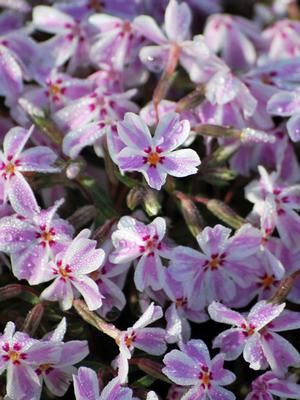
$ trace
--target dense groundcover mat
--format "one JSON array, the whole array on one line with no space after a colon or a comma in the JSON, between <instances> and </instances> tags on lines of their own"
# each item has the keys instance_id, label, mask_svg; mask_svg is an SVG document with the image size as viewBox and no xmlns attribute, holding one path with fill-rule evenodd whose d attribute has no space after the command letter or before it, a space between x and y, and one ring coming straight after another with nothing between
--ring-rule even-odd
<instances>
[{"instance_id":1,"label":"dense groundcover mat","mask_svg":"<svg viewBox=\"0 0 300 400\"><path fill-rule=\"evenodd\" d=\"M299 163L300 121L300 2L293 0L259 1L185 0L50 0L46 1L0 0L0 392L0 399L11 400L67 399L76 400L249 400L300 399L300 167Z\"/></svg>"}]
</instances>

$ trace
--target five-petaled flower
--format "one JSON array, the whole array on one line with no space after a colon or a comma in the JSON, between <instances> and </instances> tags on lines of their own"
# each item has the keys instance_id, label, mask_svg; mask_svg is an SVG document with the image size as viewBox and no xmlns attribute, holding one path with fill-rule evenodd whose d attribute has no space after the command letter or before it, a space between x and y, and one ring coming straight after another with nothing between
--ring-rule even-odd
<instances>
[{"instance_id":1,"label":"five-petaled flower","mask_svg":"<svg viewBox=\"0 0 300 400\"><path fill-rule=\"evenodd\" d=\"M179 120L179 115L175 113L171 113L162 117L156 128L154 136L152 137L149 129L143 120L138 116L132 113L127 113L123 121L117 124L118 133L125 146L120 152L117 157L117 164L122 172L129 171L138 171L143 174L148 184L153 188L159 190L166 181L167 174L177 177L183 177L197 173L197 168L200 164L200 158L194 150L188 149L174 150L184 143L190 133L190 125L188 120Z\"/></svg>"},{"instance_id":2,"label":"five-petaled flower","mask_svg":"<svg viewBox=\"0 0 300 400\"><path fill-rule=\"evenodd\" d=\"M235 379L235 375L231 372L223 368L224 358L224 354L219 354L211 360L207 346L202 340L190 340L189 342L180 344L180 350L173 350L169 353L163 359L165 366L162 370L167 377L178 385L184 386L188 386L189 390L183 395L182 400L207 399L235 400L234 394L221 386L232 384Z\"/></svg>"},{"instance_id":3,"label":"five-petaled flower","mask_svg":"<svg viewBox=\"0 0 300 400\"><path fill-rule=\"evenodd\" d=\"M300 355L296 349L285 339L275 332L300 328L299 313L286 310L284 312L285 303L277 305L263 300L254 305L250 311L247 317L226 307L220 303L214 302L208 307L208 311L211 318L217 322L234 325L233 327L221 333L215 338L213 343L214 347L219 347L226 356L227 361L235 359L242 353L245 360L250 363L250 367L256 370L265 369L270 366L275 373L283 375L289 366L297 366L300 362Z\"/></svg>"},{"instance_id":4,"label":"five-petaled flower","mask_svg":"<svg viewBox=\"0 0 300 400\"><path fill-rule=\"evenodd\" d=\"M63 310L71 309L73 298L81 294L84 298L90 310L94 310L98 308L102 305L102 296L95 281L87 275L96 270L102 265L104 258L104 253L102 249L95 249L96 245L96 241L88 239L90 232L87 228L79 233L67 247L56 255L55 259L50 262L48 266L43 272L43 281L49 281L54 279L53 283L41 293L41 298L47 300L54 301L58 300Z\"/></svg>"}]
</instances>

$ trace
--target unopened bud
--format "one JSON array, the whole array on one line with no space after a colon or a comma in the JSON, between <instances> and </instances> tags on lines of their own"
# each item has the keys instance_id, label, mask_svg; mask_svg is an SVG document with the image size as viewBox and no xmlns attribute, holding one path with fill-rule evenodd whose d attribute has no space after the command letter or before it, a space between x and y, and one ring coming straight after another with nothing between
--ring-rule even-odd
<instances>
[{"instance_id":1,"label":"unopened bud","mask_svg":"<svg viewBox=\"0 0 300 400\"><path fill-rule=\"evenodd\" d=\"M151 376L156 378L156 379L164 381L170 383L170 380L162 373L162 369L163 365L157 362L147 358L141 358L136 358L132 360L132 364L137 365L142 371Z\"/></svg>"},{"instance_id":2,"label":"unopened bud","mask_svg":"<svg viewBox=\"0 0 300 400\"><path fill-rule=\"evenodd\" d=\"M69 221L71 225L73 225L76 230L78 230L85 226L92 220L96 217L97 213L97 210L95 206L91 205L87 205L77 209L68 219L68 223Z\"/></svg>"},{"instance_id":3,"label":"unopened bud","mask_svg":"<svg viewBox=\"0 0 300 400\"><path fill-rule=\"evenodd\" d=\"M34 335L39 325L45 311L44 306L42 303L40 303L36 305L28 312L22 328L22 331L26 333L30 336Z\"/></svg>"},{"instance_id":4,"label":"unopened bud","mask_svg":"<svg viewBox=\"0 0 300 400\"><path fill-rule=\"evenodd\" d=\"M80 163L76 162L72 162L66 169L66 174L67 178L72 180L76 178L79 174L81 169L81 167Z\"/></svg>"},{"instance_id":5,"label":"unopened bud","mask_svg":"<svg viewBox=\"0 0 300 400\"><path fill-rule=\"evenodd\" d=\"M0 288L0 301L4 301L18 296L22 293L22 285L18 284L9 284L5 286Z\"/></svg>"},{"instance_id":6,"label":"unopened bud","mask_svg":"<svg viewBox=\"0 0 300 400\"><path fill-rule=\"evenodd\" d=\"M184 97L177 102L176 111L177 112L181 112L187 110L192 109L198 106L205 98L205 87L202 85L198 85L200 86L197 86L195 90L194 90Z\"/></svg>"},{"instance_id":7,"label":"unopened bud","mask_svg":"<svg viewBox=\"0 0 300 400\"><path fill-rule=\"evenodd\" d=\"M246 221L241 217L231 208L220 200L212 199L207 202L207 206L208 210L212 212L215 216L219 218L219 219L235 229L239 229L240 227L246 223Z\"/></svg>"},{"instance_id":8,"label":"unopened bud","mask_svg":"<svg viewBox=\"0 0 300 400\"><path fill-rule=\"evenodd\" d=\"M272 135L262 131L257 130L250 128L244 128L241 132L240 137L241 141L247 143L275 143L276 139L275 136Z\"/></svg>"},{"instance_id":9,"label":"unopened bud","mask_svg":"<svg viewBox=\"0 0 300 400\"><path fill-rule=\"evenodd\" d=\"M187 196L184 193L176 191L174 194L179 201L180 207L180 209L185 221L188 228L194 237L195 237L202 231L204 224L204 222L202 217L199 212L197 207L193 201Z\"/></svg>"},{"instance_id":10,"label":"unopened bud","mask_svg":"<svg viewBox=\"0 0 300 400\"><path fill-rule=\"evenodd\" d=\"M149 216L155 216L161 211L161 206L159 202L157 197L157 193L147 187L139 187L135 187L131 189L127 196L127 206L133 211L137 206L141 205Z\"/></svg>"}]
</instances>

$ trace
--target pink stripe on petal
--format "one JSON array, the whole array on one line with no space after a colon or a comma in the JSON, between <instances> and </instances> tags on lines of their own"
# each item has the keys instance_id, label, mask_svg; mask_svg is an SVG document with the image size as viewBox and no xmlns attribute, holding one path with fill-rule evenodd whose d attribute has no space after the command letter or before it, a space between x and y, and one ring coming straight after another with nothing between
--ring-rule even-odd
<instances>
[{"instance_id":1,"label":"pink stripe on petal","mask_svg":"<svg viewBox=\"0 0 300 400\"><path fill-rule=\"evenodd\" d=\"M53 165L57 158L57 155L49 147L43 146L38 146L25 150L18 158L21 164L18 169L21 171L26 171L49 172L59 172L60 170L58 167L54 167Z\"/></svg>"},{"instance_id":2,"label":"pink stripe on petal","mask_svg":"<svg viewBox=\"0 0 300 400\"><path fill-rule=\"evenodd\" d=\"M35 198L34 194L30 186L25 179L20 173L16 171L14 175L9 178L8 193L8 197L11 204L13 208L17 213L27 217L32 217L36 215L40 210Z\"/></svg>"},{"instance_id":3,"label":"pink stripe on petal","mask_svg":"<svg viewBox=\"0 0 300 400\"><path fill-rule=\"evenodd\" d=\"M95 310L101 307L102 303L102 297L104 297L100 294L99 289L96 283L90 278L86 276L83 275L78 278L74 279L72 282L73 286L80 292L84 299L87 304L88 308L91 310Z\"/></svg>"},{"instance_id":4,"label":"pink stripe on petal","mask_svg":"<svg viewBox=\"0 0 300 400\"><path fill-rule=\"evenodd\" d=\"M166 171L171 175L175 177L185 177L197 173L197 168L201 162L199 157L195 151L191 149L183 149L181 150L177 150L171 153L164 155L165 158L163 162L163 166Z\"/></svg>"}]
</instances>

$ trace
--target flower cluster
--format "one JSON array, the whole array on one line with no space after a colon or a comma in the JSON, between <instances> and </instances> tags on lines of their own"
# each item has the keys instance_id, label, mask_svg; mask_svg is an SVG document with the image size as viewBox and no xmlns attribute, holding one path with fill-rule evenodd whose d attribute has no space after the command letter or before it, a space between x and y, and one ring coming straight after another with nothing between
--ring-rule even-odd
<instances>
[{"instance_id":1,"label":"flower cluster","mask_svg":"<svg viewBox=\"0 0 300 400\"><path fill-rule=\"evenodd\" d=\"M227 2L219 0L80 0L62 1L0 0L0 304L0 397L9 400L46 400L56 398L83 400L231 400L242 398L247 400L300 399L300 351L298 338L300 326L300 171L299 160L300 124L300 6L296 0Z\"/></svg>"}]
</instances>

